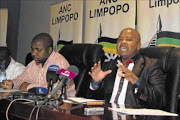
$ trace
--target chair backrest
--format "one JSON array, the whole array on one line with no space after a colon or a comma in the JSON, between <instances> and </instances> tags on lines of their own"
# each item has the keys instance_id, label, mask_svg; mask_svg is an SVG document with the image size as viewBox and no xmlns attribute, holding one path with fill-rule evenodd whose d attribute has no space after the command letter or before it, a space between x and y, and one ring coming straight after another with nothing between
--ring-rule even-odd
<instances>
[{"instance_id":1,"label":"chair backrest","mask_svg":"<svg viewBox=\"0 0 180 120\"><path fill-rule=\"evenodd\" d=\"M65 45L64 48L63 46L59 52L61 54L67 59L70 65L74 65L78 67L79 71L79 72L78 76L74 79L74 81L76 88L76 92L77 90L76 96L81 97L83 97L88 98L89 94L88 95L89 89L89 85L91 78L89 74L88 73L93 65L99 61L100 60L104 61L104 52L102 48L103 47L102 45L94 44L73 44L69 45Z\"/></svg>"},{"instance_id":2,"label":"chair backrest","mask_svg":"<svg viewBox=\"0 0 180 120\"><path fill-rule=\"evenodd\" d=\"M29 52L26 56L25 62L25 66L27 66L33 59L32 54L31 56L31 52Z\"/></svg>"},{"instance_id":3,"label":"chair backrest","mask_svg":"<svg viewBox=\"0 0 180 120\"><path fill-rule=\"evenodd\" d=\"M162 69L165 75L166 79L165 83L166 95L166 104L164 110L171 112L177 113L178 111L178 105L179 107L178 100L178 96L180 93L180 57L180 48L170 47L146 47L148 48L144 48L140 49L140 53L151 58L155 58L160 60L162 64Z\"/></svg>"}]
</instances>

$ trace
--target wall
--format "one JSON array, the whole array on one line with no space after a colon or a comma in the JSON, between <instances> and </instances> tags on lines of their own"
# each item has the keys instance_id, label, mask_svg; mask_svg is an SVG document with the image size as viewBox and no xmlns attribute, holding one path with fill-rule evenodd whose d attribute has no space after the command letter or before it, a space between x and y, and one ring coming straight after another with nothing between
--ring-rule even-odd
<instances>
[{"instance_id":1,"label":"wall","mask_svg":"<svg viewBox=\"0 0 180 120\"><path fill-rule=\"evenodd\" d=\"M19 19L20 9L20 5L21 1L19 0L0 0L0 8L8 8L8 16L7 31L7 38L6 36L7 47L9 48L13 58L16 59L18 46L18 39L19 23Z\"/></svg>"},{"instance_id":2,"label":"wall","mask_svg":"<svg viewBox=\"0 0 180 120\"><path fill-rule=\"evenodd\" d=\"M50 9L50 5L64 1L65 0L21 0L20 15L19 27L18 42L17 61L24 64L25 62L25 58L28 52L29 53L31 50L31 41L34 36L42 32L44 32L49 33Z\"/></svg>"}]
</instances>

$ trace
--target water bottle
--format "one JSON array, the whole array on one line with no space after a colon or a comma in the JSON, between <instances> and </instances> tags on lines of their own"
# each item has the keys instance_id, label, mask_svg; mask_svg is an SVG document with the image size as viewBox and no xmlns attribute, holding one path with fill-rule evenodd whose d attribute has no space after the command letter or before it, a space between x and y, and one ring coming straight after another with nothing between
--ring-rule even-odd
<instances>
[{"instance_id":1,"label":"water bottle","mask_svg":"<svg viewBox=\"0 0 180 120\"><path fill-rule=\"evenodd\" d=\"M0 83L4 80L6 80L6 76L5 65L1 65L0 68Z\"/></svg>"}]
</instances>

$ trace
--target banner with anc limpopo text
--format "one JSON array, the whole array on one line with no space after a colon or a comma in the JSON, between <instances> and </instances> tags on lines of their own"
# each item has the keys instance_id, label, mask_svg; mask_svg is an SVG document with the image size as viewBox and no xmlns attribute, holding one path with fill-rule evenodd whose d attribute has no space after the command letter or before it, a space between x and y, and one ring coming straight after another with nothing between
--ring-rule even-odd
<instances>
[{"instance_id":1,"label":"banner with anc limpopo text","mask_svg":"<svg viewBox=\"0 0 180 120\"><path fill-rule=\"evenodd\" d=\"M121 30L128 27L135 28L135 24L136 2L135 0L86 0L86 6L85 35L85 43L92 43L99 44L103 45L103 49L104 49L106 57L107 57L106 61L116 58L117 54L116 53L116 41L119 35Z\"/></svg>"},{"instance_id":2,"label":"banner with anc limpopo text","mask_svg":"<svg viewBox=\"0 0 180 120\"><path fill-rule=\"evenodd\" d=\"M142 43L142 47L153 46L169 46L180 47L180 0L146 0L148 1L142 0L137 0L137 30L140 32L141 36Z\"/></svg>"},{"instance_id":3,"label":"banner with anc limpopo text","mask_svg":"<svg viewBox=\"0 0 180 120\"><path fill-rule=\"evenodd\" d=\"M65 1L51 6L50 9L50 34L52 37L54 41L54 49L58 51L65 45L75 43L82 43L82 28L83 10L83 0L68 0L70 1Z\"/></svg>"},{"instance_id":4,"label":"banner with anc limpopo text","mask_svg":"<svg viewBox=\"0 0 180 120\"><path fill-rule=\"evenodd\" d=\"M0 11L0 46L6 46L7 45L6 42L7 29L8 15L8 9L6 8L1 8Z\"/></svg>"}]
</instances>

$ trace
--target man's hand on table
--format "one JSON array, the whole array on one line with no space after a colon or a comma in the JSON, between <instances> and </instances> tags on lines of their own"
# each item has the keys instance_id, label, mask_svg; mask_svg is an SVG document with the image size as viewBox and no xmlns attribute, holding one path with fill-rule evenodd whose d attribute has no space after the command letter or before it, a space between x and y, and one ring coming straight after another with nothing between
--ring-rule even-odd
<instances>
[{"instance_id":1,"label":"man's hand on table","mask_svg":"<svg viewBox=\"0 0 180 120\"><path fill-rule=\"evenodd\" d=\"M1 98L7 98L5 97L9 96L13 94L9 92L1 92L0 95Z\"/></svg>"},{"instance_id":2,"label":"man's hand on table","mask_svg":"<svg viewBox=\"0 0 180 120\"><path fill-rule=\"evenodd\" d=\"M30 83L26 82L24 82L24 84L23 82L19 88L19 90L23 92L27 92L27 87L28 87Z\"/></svg>"},{"instance_id":3,"label":"man's hand on table","mask_svg":"<svg viewBox=\"0 0 180 120\"><path fill-rule=\"evenodd\" d=\"M1 87L4 89L12 89L13 86L13 82L10 80L3 80L1 84Z\"/></svg>"}]
</instances>

